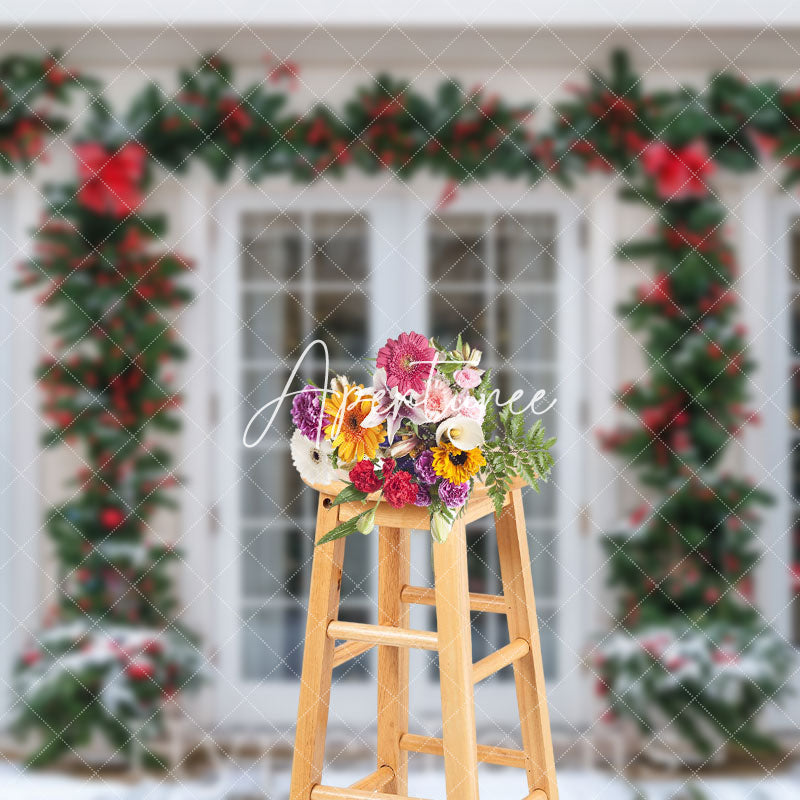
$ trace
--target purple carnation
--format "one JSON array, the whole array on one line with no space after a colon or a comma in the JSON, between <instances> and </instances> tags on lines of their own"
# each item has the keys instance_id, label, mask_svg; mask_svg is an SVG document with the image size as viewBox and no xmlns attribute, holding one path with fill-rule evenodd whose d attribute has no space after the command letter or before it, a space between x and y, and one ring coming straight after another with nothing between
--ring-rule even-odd
<instances>
[{"instance_id":1,"label":"purple carnation","mask_svg":"<svg viewBox=\"0 0 800 800\"><path fill-rule=\"evenodd\" d=\"M431 505L431 497L428 489L425 485L417 484L417 496L413 504L420 507L427 507Z\"/></svg>"},{"instance_id":2,"label":"purple carnation","mask_svg":"<svg viewBox=\"0 0 800 800\"><path fill-rule=\"evenodd\" d=\"M469 482L459 483L452 483L447 480L442 480L438 488L439 496L448 508L458 508L464 505L469 495L470 490L470 486Z\"/></svg>"},{"instance_id":3,"label":"purple carnation","mask_svg":"<svg viewBox=\"0 0 800 800\"><path fill-rule=\"evenodd\" d=\"M434 484L438 478L433 469L433 454L431 450L425 450L415 459L414 469L419 479L424 483L428 485Z\"/></svg>"},{"instance_id":4,"label":"purple carnation","mask_svg":"<svg viewBox=\"0 0 800 800\"><path fill-rule=\"evenodd\" d=\"M329 415L323 414L320 394L321 390L308 384L299 394L295 395L292 403L291 416L295 425L308 440L316 441L320 427L320 417L322 417L322 431L330 421Z\"/></svg>"}]
</instances>

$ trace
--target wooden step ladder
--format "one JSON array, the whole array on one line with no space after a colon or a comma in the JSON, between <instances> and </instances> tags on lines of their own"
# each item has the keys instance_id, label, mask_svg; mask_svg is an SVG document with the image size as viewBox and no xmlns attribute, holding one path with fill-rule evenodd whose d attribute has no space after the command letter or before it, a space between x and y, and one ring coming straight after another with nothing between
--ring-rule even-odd
<instances>
[{"instance_id":1,"label":"wooden step ladder","mask_svg":"<svg viewBox=\"0 0 800 800\"><path fill-rule=\"evenodd\" d=\"M503 512L495 517L503 597L468 592L466 524L495 512L483 486L475 488L464 515L457 521L445 544L433 544L434 589L410 586L410 532L429 529L427 509L412 507L397 510L382 501L375 516L379 528L378 625L338 621L345 538L316 547L314 552L290 794L290 800L412 800L408 795L408 752L443 755L448 800L479 800L477 768L479 762L525 768L529 792L525 800L557 800L558 794L521 491L522 481L515 481L505 500ZM377 770L346 789L321 785L332 670L377 645L378 696ZM477 744L473 685L509 665L513 665L522 732L523 750ZM411 647L438 652L443 716L442 739L409 733L409 651ZM510 643L474 664L472 660L470 610L507 615ZM331 505L340 486L320 487L316 539L365 509L360 503ZM410 603L436 607L437 632L408 629Z\"/></svg>"}]
</instances>

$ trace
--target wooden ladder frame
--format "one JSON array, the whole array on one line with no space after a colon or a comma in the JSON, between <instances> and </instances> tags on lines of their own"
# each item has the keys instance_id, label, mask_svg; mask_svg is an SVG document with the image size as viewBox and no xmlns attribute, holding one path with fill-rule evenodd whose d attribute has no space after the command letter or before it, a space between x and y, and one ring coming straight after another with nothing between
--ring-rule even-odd
<instances>
[{"instance_id":1,"label":"wooden ladder frame","mask_svg":"<svg viewBox=\"0 0 800 800\"><path fill-rule=\"evenodd\" d=\"M397 510L382 501L375 516L379 531L378 625L340 622L338 616L345 538L316 547L313 561L290 793L291 800L415 800L408 797L408 752L443 755L448 800L479 800L477 763L482 762L525 768L529 792L525 800L559 800L521 489L522 481L516 480L506 498L502 513L495 517L503 597L468 592L466 524L495 512L485 489L476 487L464 514L458 519L445 543L433 545L434 589L410 586L410 530L428 530L428 509L409 507ZM333 669L374 647L378 646L378 703L377 770L346 789L322 785L322 771ZM509 665L513 665L521 725L522 751L477 744L473 685ZM438 651L443 722L441 739L409 733L409 647ZM507 614L510 643L474 664L472 660L470 610ZM320 487L316 539L364 509L359 502L332 506L338 487ZM437 632L410 630L408 626L410 603L436 606Z\"/></svg>"}]
</instances>

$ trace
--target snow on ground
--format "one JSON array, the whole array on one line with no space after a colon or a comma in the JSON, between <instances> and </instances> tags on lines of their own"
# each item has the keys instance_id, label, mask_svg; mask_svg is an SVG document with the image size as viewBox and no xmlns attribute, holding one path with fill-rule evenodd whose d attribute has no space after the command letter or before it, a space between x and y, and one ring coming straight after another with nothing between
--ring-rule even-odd
<instances>
[{"instance_id":1,"label":"snow on ground","mask_svg":"<svg viewBox=\"0 0 800 800\"><path fill-rule=\"evenodd\" d=\"M259 790L264 800L287 800L289 774L282 771L268 777L264 772L237 771L228 768L206 781L195 779L180 782L147 779L134 785L120 781L87 781L51 773L24 772L10 765L0 765L0 800L233 800L258 797ZM753 777L711 778L694 782L693 787L701 790L704 800L800 800L800 774L790 774L762 780ZM559 773L560 800L638 800L634 787L621 777L602 772L564 770ZM481 771L481 800L521 800L527 793L522 774L516 771L487 768ZM445 797L443 773L431 770L413 774L408 791L412 796L435 800ZM638 786L646 800L671 800L685 785L681 780L644 782ZM346 786L364 775L339 771L326 774L325 780L329 785ZM683 800L689 800L690 795L678 795Z\"/></svg>"}]
</instances>

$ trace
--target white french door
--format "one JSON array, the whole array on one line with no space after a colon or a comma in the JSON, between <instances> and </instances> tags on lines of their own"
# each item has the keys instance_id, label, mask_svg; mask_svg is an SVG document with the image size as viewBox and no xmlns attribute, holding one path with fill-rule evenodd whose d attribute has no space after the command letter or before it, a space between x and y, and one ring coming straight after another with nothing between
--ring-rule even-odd
<instances>
[{"instance_id":1,"label":"white french door","mask_svg":"<svg viewBox=\"0 0 800 800\"><path fill-rule=\"evenodd\" d=\"M325 339L332 355L331 370L363 381L370 366L367 360L388 337L414 329L448 343L459 334L484 352L484 365L495 370L502 396L520 388L528 399L540 388L559 401L544 421L559 439L557 474L539 498L528 492L526 502L545 662L549 675L554 721L575 719L577 663L584 633L576 602L580 572L571 521L580 502L568 494L579 493L580 454L577 414L580 370L564 368L575 361L579 343L581 261L574 214L554 193L534 192L502 203L465 191L447 211L435 211L435 197L398 185L364 196L313 188L285 205L254 190L240 194L227 203L220 227L238 234L221 243L218 260L223 270L220 337L229 342L220 368L225 375L220 445L240 453L219 475L224 544L220 627L234 635L221 653L220 710L252 723L289 727L296 713L316 499L295 474L288 455L289 409L280 414L281 422L255 450L240 447L241 431L254 410L278 396L299 354L313 338ZM330 721L354 730L369 727L375 715L374 651L335 672ZM348 539L342 593L342 616L356 621L375 621L377 536ZM439 722L439 697L435 663L423 652L411 652L411 727L434 733ZM495 540L490 525L470 525L470 578L475 591L500 592ZM513 726L516 715L513 681L503 673L478 688L477 713ZM475 615L475 659L507 641L504 617ZM412 535L412 583L430 585L430 539L422 532ZM430 608L412 608L412 627L435 626ZM320 359L305 364L300 376L322 381ZM571 473L576 476L567 491L559 476Z\"/></svg>"}]
</instances>

